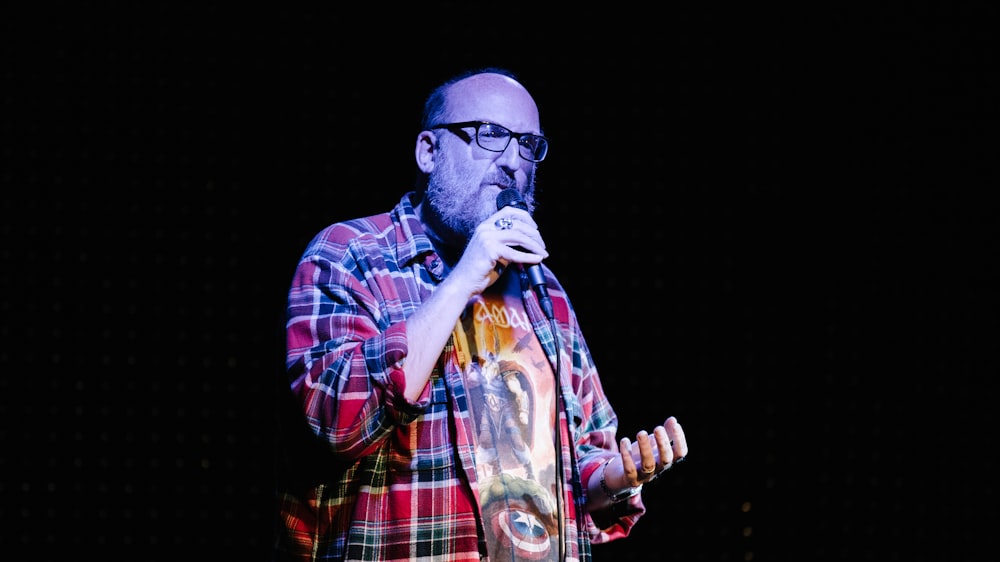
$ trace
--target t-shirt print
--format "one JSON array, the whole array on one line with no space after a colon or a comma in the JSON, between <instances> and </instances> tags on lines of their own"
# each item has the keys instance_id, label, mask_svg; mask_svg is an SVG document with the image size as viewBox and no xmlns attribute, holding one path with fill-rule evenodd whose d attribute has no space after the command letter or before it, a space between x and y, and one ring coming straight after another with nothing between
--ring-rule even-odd
<instances>
[{"instance_id":1,"label":"t-shirt print","mask_svg":"<svg viewBox=\"0 0 1000 562\"><path fill-rule=\"evenodd\" d=\"M466 351L465 382L477 438L476 457L480 496L491 562L514 560L556 560L558 556L558 535L553 434L555 407L553 372L524 312L517 275L506 275L480 296L471 301L461 321L463 329L455 333L466 340L458 347Z\"/></svg>"}]
</instances>

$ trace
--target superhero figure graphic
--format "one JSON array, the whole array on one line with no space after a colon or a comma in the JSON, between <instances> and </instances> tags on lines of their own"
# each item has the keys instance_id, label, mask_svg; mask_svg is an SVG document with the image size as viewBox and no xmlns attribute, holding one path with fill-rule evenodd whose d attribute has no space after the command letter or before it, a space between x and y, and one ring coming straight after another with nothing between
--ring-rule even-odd
<instances>
[{"instance_id":1,"label":"superhero figure graphic","mask_svg":"<svg viewBox=\"0 0 1000 562\"><path fill-rule=\"evenodd\" d=\"M498 361L490 351L481 369L474 361L472 371L479 374L469 373L468 381L477 381L481 387L481 401L476 399L476 410L480 412L477 445L477 463L487 469L487 474L496 474L506 468L523 468L526 478L534 479L531 454L532 422L530 387L517 364L509 360Z\"/></svg>"},{"instance_id":2,"label":"superhero figure graphic","mask_svg":"<svg viewBox=\"0 0 1000 562\"><path fill-rule=\"evenodd\" d=\"M558 531L555 489L554 448L551 431L555 400L552 372L545 372L547 360L519 304L519 296L509 300L487 297L472 304L474 313L463 317L464 328L456 331L455 345L464 366L466 389L476 433L476 465L479 483L480 503L485 520L491 562L503 562L517 560L554 561L558 556ZM465 334L476 334L466 340Z\"/></svg>"}]
</instances>

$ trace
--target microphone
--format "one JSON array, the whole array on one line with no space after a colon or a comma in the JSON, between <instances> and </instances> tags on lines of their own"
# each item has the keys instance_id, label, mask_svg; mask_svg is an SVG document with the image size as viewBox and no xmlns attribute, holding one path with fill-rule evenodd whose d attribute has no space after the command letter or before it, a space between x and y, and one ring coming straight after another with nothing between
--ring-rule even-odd
<instances>
[{"instance_id":1,"label":"microphone","mask_svg":"<svg viewBox=\"0 0 1000 562\"><path fill-rule=\"evenodd\" d=\"M550 320L554 320L554 312L552 302L547 290L547 284L540 264L532 264L527 269L530 282L534 289L539 299L542 308L546 316ZM497 197L497 209L499 210L507 206L511 206L523 210L529 210L527 206L520 194L515 188L507 188L502 190ZM520 250L520 246L514 248Z\"/></svg>"}]
</instances>

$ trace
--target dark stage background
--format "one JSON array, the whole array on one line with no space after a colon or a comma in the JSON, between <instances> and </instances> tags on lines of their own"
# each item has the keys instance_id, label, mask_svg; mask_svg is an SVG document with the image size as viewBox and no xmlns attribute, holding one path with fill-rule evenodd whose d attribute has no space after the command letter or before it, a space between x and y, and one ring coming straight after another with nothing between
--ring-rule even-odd
<instances>
[{"instance_id":1,"label":"dark stage background","mask_svg":"<svg viewBox=\"0 0 1000 562\"><path fill-rule=\"evenodd\" d=\"M596 547L596 558L689 561L975 560L992 549L997 519L995 379L997 373L996 94L995 8L959 4L871 4L862 9L649 11L626 7L536 20L533 5L493 5L490 14L457 13L440 4L407 15L267 6L257 9L208 3L97 10L85 2L2 17L2 252L0 256L0 546L3 560L267 560L271 533L271 482L285 291L299 253L312 235L332 221L389 209L413 181L413 147L423 97L434 84L462 67L497 64L513 68L536 96L553 149L540 171L540 223L552 255L548 262L569 289L626 435L677 414L690 437L690 460L643 492L650 511L625 541Z\"/></svg>"}]
</instances>

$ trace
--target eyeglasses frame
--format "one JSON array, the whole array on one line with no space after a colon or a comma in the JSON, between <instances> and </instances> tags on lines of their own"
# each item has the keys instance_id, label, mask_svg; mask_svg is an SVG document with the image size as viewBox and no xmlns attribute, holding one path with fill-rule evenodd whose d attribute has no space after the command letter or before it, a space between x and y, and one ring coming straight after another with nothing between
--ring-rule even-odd
<instances>
[{"instance_id":1,"label":"eyeglasses frame","mask_svg":"<svg viewBox=\"0 0 1000 562\"><path fill-rule=\"evenodd\" d=\"M536 163L543 161L547 155L549 139L545 136L532 133L517 133L504 126L488 121L474 120L469 121L432 125L427 129L446 129L454 133L456 129L463 129L469 127L475 127L475 132L473 136L477 145L487 151L500 153L505 151L512 139L518 140L518 155L522 158L531 162ZM508 131L509 135L507 143L502 149L498 150L486 147L481 144L479 140L479 128L484 125L489 125L501 128ZM546 146L545 154L539 160L532 157L525 157L522 152L522 148L527 148L519 142L522 137L535 137L541 139L545 142Z\"/></svg>"}]
</instances>

